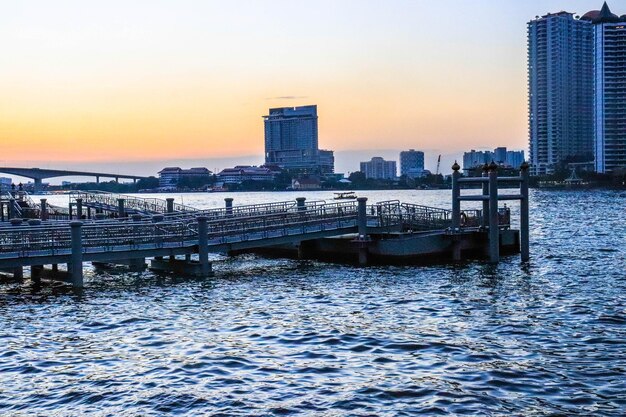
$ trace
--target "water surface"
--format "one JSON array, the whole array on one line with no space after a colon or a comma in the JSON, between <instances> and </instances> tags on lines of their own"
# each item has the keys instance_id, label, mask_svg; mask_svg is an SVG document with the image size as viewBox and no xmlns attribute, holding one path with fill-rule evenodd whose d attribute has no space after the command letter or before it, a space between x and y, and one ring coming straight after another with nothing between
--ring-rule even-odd
<instances>
[{"instance_id":1,"label":"water surface","mask_svg":"<svg viewBox=\"0 0 626 417\"><path fill-rule=\"evenodd\" d=\"M313 415L333 416L464 415L622 415L626 413L626 195L622 192L533 191L531 209L531 263L522 265L517 257L507 257L496 267L478 261L456 265L359 268L348 265L243 256L231 258L213 255L216 277L200 280L118 270L106 271L86 270L86 289L80 293L64 287L34 289L29 282L0 284L0 416L14 416ZM359 192L374 201L394 199L449 208L449 191ZM294 199L294 193L235 193L235 204ZM221 207L225 193L183 195L184 204L201 207ZM305 193L308 199L328 199L332 193ZM64 204L67 196L47 196Z\"/></svg>"}]
</instances>

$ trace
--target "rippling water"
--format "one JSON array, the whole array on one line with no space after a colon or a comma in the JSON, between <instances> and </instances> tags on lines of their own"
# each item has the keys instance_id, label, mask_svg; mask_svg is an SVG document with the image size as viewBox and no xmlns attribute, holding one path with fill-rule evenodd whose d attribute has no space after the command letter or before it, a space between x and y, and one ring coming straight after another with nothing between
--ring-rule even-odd
<instances>
[{"instance_id":1,"label":"rippling water","mask_svg":"<svg viewBox=\"0 0 626 417\"><path fill-rule=\"evenodd\" d=\"M86 272L86 289L78 293L64 287L33 289L28 282L0 284L0 416L68 416L259 415L388 416L424 414L517 415L622 415L626 413L626 198L625 192L534 192L531 198L531 263L521 266L518 257L507 257L496 267L477 262L431 267L381 267L365 269L307 261L269 260L247 255L233 258L215 257L215 278L201 280L117 270ZM449 191L408 192L362 192L373 200L393 199L449 207ZM185 204L207 207L220 205L224 194L185 196ZM293 198L294 194L234 194L238 203ZM326 198L322 193L311 193L308 198Z\"/></svg>"}]
</instances>

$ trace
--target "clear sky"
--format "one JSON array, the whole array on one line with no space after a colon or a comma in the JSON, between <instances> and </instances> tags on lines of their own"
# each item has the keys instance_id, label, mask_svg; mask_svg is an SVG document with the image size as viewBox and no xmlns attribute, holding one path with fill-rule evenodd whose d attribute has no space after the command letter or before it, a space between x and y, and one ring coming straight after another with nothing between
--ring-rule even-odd
<instances>
[{"instance_id":1,"label":"clear sky","mask_svg":"<svg viewBox=\"0 0 626 417\"><path fill-rule=\"evenodd\" d=\"M267 1L222 0L44 1L3 1L0 17L0 164L58 166L72 162L167 161L189 159L242 158L263 160L263 116L270 107L318 104L321 147L336 150L347 159L353 150L398 150L413 148L428 151L430 161L439 153L453 156L471 148L492 148L499 145L522 150L527 146L526 78L526 22L537 15L564 10L580 13L600 8L602 1L530 0L406 0L370 1L363 0ZM626 8L617 1L609 2L618 14L626 13ZM337 161L340 166L357 168L357 161Z\"/></svg>"}]
</instances>

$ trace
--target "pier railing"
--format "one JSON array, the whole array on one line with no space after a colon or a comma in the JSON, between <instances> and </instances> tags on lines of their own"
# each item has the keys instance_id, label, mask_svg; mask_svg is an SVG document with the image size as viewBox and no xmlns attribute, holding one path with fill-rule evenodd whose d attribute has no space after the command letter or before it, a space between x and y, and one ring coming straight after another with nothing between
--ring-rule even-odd
<instances>
[{"instance_id":1,"label":"pier railing","mask_svg":"<svg viewBox=\"0 0 626 417\"><path fill-rule=\"evenodd\" d=\"M124 201L124 209L128 211L144 213L163 214L168 212L168 201L156 198L144 198L121 194L117 194L99 191L74 191L70 193L70 200L75 202L79 199L82 200L82 204L96 208L100 208L109 211L117 211L120 199ZM174 212L197 212L196 208L177 203L172 203L172 208Z\"/></svg>"},{"instance_id":2,"label":"pier railing","mask_svg":"<svg viewBox=\"0 0 626 417\"><path fill-rule=\"evenodd\" d=\"M316 232L350 230L356 226L358 212L356 203L351 202L303 207L305 209L266 213L253 216L238 216L219 218L207 221L209 245L216 245L281 237L303 235ZM134 221L110 221L85 223L81 229L83 253L104 252L119 250L152 249L166 247L192 246L198 243L198 224L197 217L164 220L156 222ZM0 254L17 254L21 257L63 254L71 250L71 233L69 227L51 224L43 225L20 226L4 228L0 234Z\"/></svg>"}]
</instances>

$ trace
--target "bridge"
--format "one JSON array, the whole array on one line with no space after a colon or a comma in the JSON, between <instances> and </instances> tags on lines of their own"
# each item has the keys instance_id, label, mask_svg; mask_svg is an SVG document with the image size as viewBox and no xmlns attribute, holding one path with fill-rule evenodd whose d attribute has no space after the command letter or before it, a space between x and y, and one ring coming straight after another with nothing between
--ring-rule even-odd
<instances>
[{"instance_id":1,"label":"bridge","mask_svg":"<svg viewBox=\"0 0 626 417\"><path fill-rule=\"evenodd\" d=\"M59 177L78 176L95 177L98 184L101 177L106 178L113 178L119 182L119 179L131 179L136 182L137 180L146 178L148 177L141 176L118 174L103 173L80 171L76 171L52 169L31 168L9 167L0 167L0 173L8 174L33 179L34 183L35 192L40 191L42 187L42 183L43 179Z\"/></svg>"}]
</instances>

